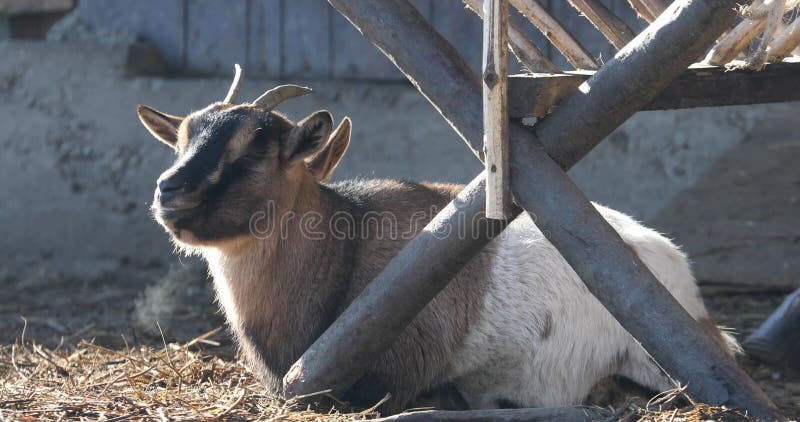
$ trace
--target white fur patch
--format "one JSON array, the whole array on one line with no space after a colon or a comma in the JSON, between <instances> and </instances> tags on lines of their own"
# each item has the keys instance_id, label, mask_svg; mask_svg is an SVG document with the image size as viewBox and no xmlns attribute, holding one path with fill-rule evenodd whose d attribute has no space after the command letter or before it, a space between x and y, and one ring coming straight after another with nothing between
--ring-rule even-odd
<instances>
[{"instance_id":1,"label":"white fur patch","mask_svg":"<svg viewBox=\"0 0 800 422\"><path fill-rule=\"evenodd\" d=\"M550 242L546 240L527 214L523 214L483 251L492 256L491 279L484 299L480 322L471 327L464 345L454 360L452 377L472 408L493 408L502 399L526 407L579 404L598 381L610 375L623 375L642 385L658 391L671 388L670 381L640 346L587 289L577 275ZM597 209L635 251L653 273L695 319L708 316L685 255L666 238L619 212L597 205Z\"/></svg>"}]
</instances>

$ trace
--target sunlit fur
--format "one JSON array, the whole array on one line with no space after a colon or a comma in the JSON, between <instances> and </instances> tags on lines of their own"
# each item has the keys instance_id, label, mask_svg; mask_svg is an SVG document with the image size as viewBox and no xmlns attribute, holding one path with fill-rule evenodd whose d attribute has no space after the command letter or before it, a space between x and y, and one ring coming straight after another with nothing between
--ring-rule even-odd
<instances>
[{"instance_id":1,"label":"sunlit fur","mask_svg":"<svg viewBox=\"0 0 800 422\"><path fill-rule=\"evenodd\" d=\"M338 213L348 213L357 221L370 212L393 212L398 233L419 231L432 216L431 207L442 209L463 187L456 185L415 183L392 180L358 180L324 184L344 152L350 128L331 140L332 121L327 113L316 113L296 124L278 114L249 105L214 104L179 121L152 109L140 108L139 115L152 134L177 150L177 163L158 180L192 173L191 192L166 202L157 190L152 211L180 247L201 254L208 262L219 302L252 370L270 390L278 391L288 369L409 239L356 226L352 237L313 239L303 235L298 224L289 224L282 236L255 237L247 230L254 213L267 212L270 220L286 213L319 213L323 227ZM388 392L393 396L383 409L389 412L413 405L422 393L456 389L471 408L581 404L594 385L610 375L621 375L655 391L671 388L672 384L645 352L588 291L573 270L525 214L471 260L343 398L371 406ZM701 299L686 258L672 242L625 215L598 205L598 210L675 297L725 348L733 346L711 321ZM202 156L208 159L199 167L193 167Z\"/></svg>"}]
</instances>

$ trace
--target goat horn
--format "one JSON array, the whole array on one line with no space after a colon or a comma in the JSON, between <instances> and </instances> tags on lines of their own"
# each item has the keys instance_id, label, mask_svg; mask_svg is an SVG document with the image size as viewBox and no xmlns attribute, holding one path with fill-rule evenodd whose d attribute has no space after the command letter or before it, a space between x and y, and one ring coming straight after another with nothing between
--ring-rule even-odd
<instances>
[{"instance_id":1,"label":"goat horn","mask_svg":"<svg viewBox=\"0 0 800 422\"><path fill-rule=\"evenodd\" d=\"M241 84L242 69L238 62L235 66L235 75L233 81L223 102L227 103L231 103L236 100Z\"/></svg>"},{"instance_id":2,"label":"goat horn","mask_svg":"<svg viewBox=\"0 0 800 422\"><path fill-rule=\"evenodd\" d=\"M271 110L278 106L282 102L288 99L309 94L313 91L309 88L295 85L281 85L269 90L256 99L253 103L253 105L259 106L267 110Z\"/></svg>"}]
</instances>

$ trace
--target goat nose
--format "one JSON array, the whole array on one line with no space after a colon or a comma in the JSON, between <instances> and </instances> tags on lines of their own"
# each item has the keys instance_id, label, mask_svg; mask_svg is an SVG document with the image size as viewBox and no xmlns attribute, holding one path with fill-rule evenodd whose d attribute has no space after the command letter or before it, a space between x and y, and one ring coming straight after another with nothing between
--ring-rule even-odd
<instances>
[{"instance_id":1,"label":"goat nose","mask_svg":"<svg viewBox=\"0 0 800 422\"><path fill-rule=\"evenodd\" d=\"M166 179L158 181L159 201L163 204L165 204L184 193L185 189L184 190L185 184L180 180L176 180L176 178L166 178Z\"/></svg>"},{"instance_id":2,"label":"goat nose","mask_svg":"<svg viewBox=\"0 0 800 422\"><path fill-rule=\"evenodd\" d=\"M174 179L176 178L168 178L163 180L159 181L158 186L159 190L163 193L170 192L174 192L179 190L183 188L184 184L179 180Z\"/></svg>"}]
</instances>

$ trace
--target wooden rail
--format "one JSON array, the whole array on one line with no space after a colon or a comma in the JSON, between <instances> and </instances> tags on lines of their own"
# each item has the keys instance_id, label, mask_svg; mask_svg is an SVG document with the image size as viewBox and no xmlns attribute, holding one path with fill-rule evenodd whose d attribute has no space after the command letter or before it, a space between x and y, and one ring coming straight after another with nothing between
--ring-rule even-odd
<instances>
[{"instance_id":1,"label":"wooden rail","mask_svg":"<svg viewBox=\"0 0 800 422\"><path fill-rule=\"evenodd\" d=\"M743 105L790 101L800 101L800 61L793 60L779 63L767 63L762 71L739 70L735 71L726 71L724 67L701 65L694 65L673 81L654 99L640 110L659 110L717 106ZM558 106L558 102L576 92L581 84L592 76L595 72L567 72L559 74L512 75L509 79L509 114L510 118L533 117L543 117L549 112L552 105Z\"/></svg>"}]
</instances>

